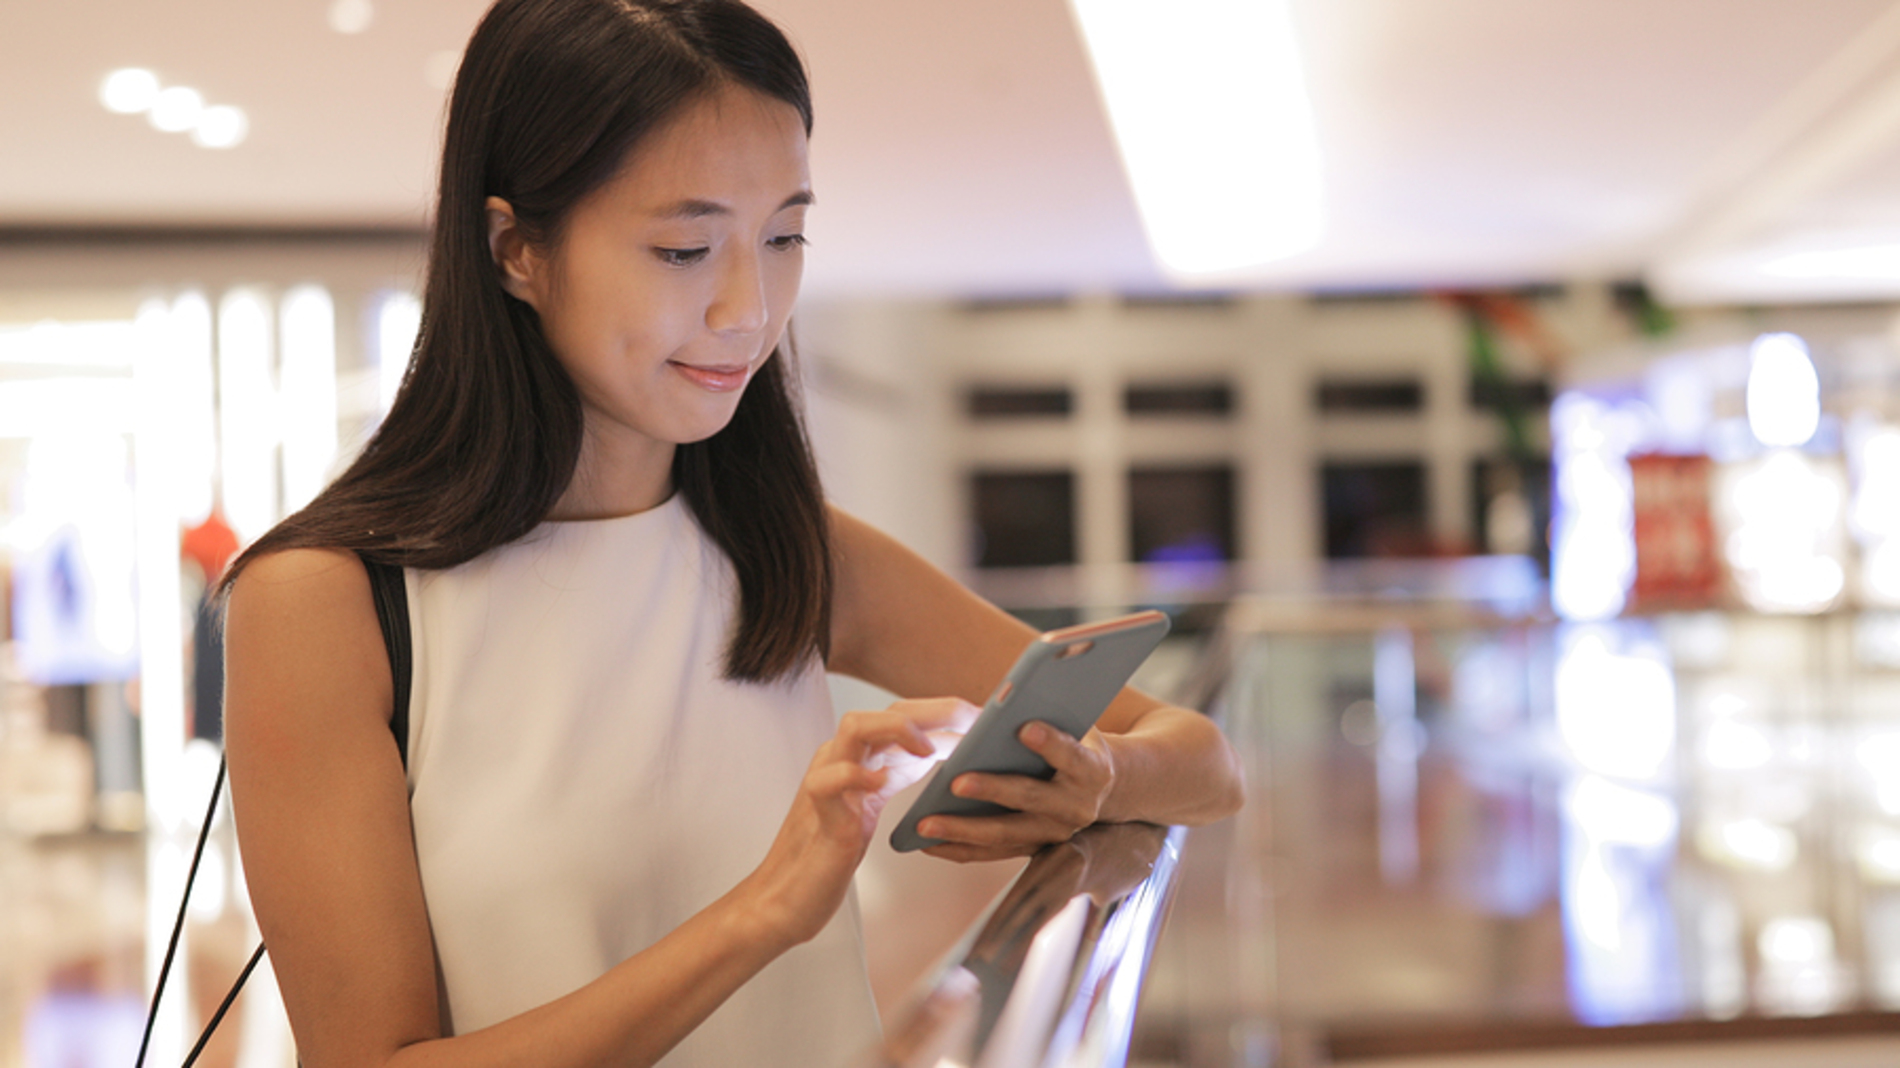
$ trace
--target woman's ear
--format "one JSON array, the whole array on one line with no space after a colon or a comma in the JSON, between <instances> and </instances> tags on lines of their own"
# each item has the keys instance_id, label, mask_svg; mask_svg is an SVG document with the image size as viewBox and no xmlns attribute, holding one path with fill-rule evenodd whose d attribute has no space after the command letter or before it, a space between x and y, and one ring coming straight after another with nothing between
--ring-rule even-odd
<instances>
[{"instance_id":1,"label":"woman's ear","mask_svg":"<svg viewBox=\"0 0 1900 1068\"><path fill-rule=\"evenodd\" d=\"M489 248L504 290L537 310L543 263L522 232L512 206L500 197L490 196L485 201Z\"/></svg>"}]
</instances>

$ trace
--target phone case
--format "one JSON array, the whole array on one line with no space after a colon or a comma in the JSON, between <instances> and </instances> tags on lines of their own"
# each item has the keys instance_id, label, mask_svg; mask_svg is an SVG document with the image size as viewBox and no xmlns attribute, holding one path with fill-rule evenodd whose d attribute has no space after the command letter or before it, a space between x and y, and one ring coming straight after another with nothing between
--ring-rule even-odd
<instances>
[{"instance_id":1,"label":"phone case","mask_svg":"<svg viewBox=\"0 0 1900 1068\"><path fill-rule=\"evenodd\" d=\"M1025 775L1043 779L1053 777L1053 769L1017 738L1022 727L1032 721L1046 722L1079 739L1093 724L1170 629L1170 619L1160 611L1147 611L1117 619L1047 632L1030 643L967 733L935 773L891 835L891 845L901 852L937 845L940 841L918 835L917 822L933 814L988 815L1013 811L995 803L955 797L948 787L958 775L971 771Z\"/></svg>"}]
</instances>

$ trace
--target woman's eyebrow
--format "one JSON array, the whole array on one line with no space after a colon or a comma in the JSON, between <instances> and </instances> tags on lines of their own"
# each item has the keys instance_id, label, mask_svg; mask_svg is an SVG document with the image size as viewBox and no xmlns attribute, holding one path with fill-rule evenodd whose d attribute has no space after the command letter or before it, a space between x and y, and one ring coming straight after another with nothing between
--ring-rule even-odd
<instances>
[{"instance_id":1,"label":"woman's eyebrow","mask_svg":"<svg viewBox=\"0 0 1900 1068\"><path fill-rule=\"evenodd\" d=\"M688 220L713 216L731 215L731 209L717 202L698 199L685 199L655 213L656 218L671 220ZM796 206L808 206L815 203L815 198L809 190L802 190L791 195L775 209L775 213Z\"/></svg>"}]
</instances>

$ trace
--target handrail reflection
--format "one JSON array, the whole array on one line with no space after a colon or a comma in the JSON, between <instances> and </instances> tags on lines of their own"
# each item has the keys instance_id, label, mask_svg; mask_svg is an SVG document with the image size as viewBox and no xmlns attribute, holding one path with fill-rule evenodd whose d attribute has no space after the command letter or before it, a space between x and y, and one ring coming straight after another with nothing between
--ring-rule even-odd
<instances>
[{"instance_id":1,"label":"handrail reflection","mask_svg":"<svg viewBox=\"0 0 1900 1068\"><path fill-rule=\"evenodd\" d=\"M995 1068L1118 1065L1125 1061L1141 984L1172 895L1185 828L1129 823L1096 825L1039 853L886 1037L869 1064L894 1068Z\"/></svg>"}]
</instances>

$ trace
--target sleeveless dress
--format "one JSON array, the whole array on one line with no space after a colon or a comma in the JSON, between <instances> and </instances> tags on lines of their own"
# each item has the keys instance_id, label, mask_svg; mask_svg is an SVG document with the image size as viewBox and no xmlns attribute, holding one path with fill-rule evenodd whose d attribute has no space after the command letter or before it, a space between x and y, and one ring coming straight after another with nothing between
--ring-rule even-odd
<instances>
[{"instance_id":1,"label":"sleeveless dress","mask_svg":"<svg viewBox=\"0 0 1900 1068\"><path fill-rule=\"evenodd\" d=\"M661 938L738 883L764 858L814 751L834 732L834 715L820 665L773 685L739 684L722 678L722 662L737 593L730 566L677 495L656 509L623 518L544 524L527 537L451 570L406 572L414 659L408 773L419 868L437 952L446 1034L470 1032L560 997ZM785 954L743 987L662 1062L668 1066L843 1065L860 1059L878 1038L854 895L818 938Z\"/></svg>"}]
</instances>

